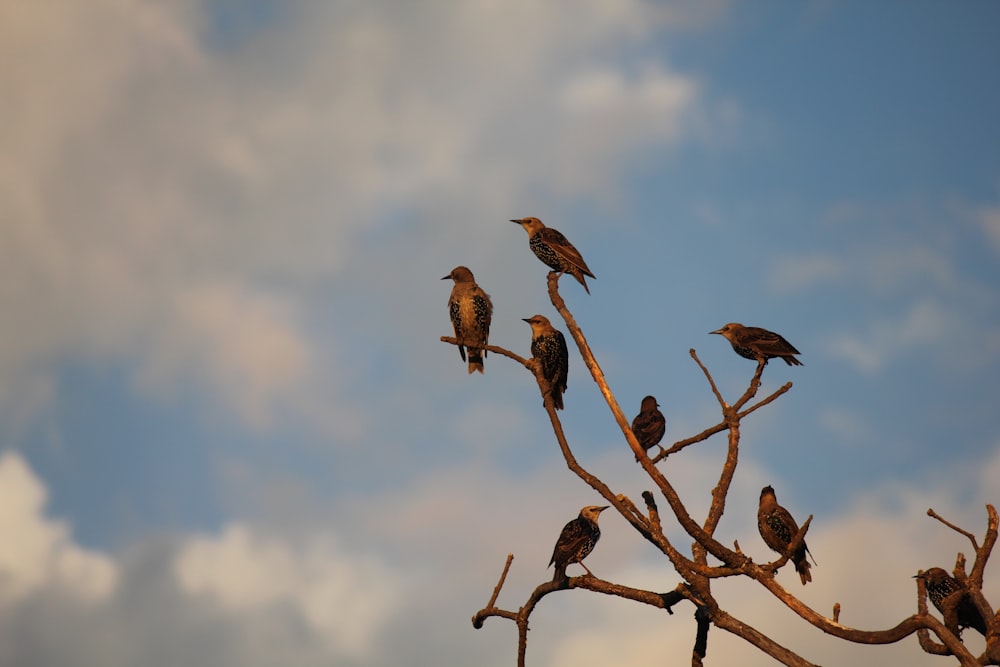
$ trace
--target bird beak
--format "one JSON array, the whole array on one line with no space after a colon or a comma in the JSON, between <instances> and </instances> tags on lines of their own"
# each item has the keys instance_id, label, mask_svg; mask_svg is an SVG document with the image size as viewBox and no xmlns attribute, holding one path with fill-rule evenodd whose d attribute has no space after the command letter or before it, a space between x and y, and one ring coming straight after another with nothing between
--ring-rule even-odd
<instances>
[{"instance_id":1,"label":"bird beak","mask_svg":"<svg viewBox=\"0 0 1000 667\"><path fill-rule=\"evenodd\" d=\"M451 274L450 274L441 278L441 280L446 280L451 278Z\"/></svg>"},{"instance_id":2,"label":"bird beak","mask_svg":"<svg viewBox=\"0 0 1000 667\"><path fill-rule=\"evenodd\" d=\"M710 334L720 334L721 336L722 332L721 330L722 329L708 332Z\"/></svg>"},{"instance_id":3,"label":"bird beak","mask_svg":"<svg viewBox=\"0 0 1000 667\"><path fill-rule=\"evenodd\" d=\"M611 506L603 506L598 509L598 512L602 512L610 507Z\"/></svg>"},{"instance_id":4,"label":"bird beak","mask_svg":"<svg viewBox=\"0 0 1000 667\"><path fill-rule=\"evenodd\" d=\"M522 220L515 219L512 219L509 221L517 224L522 224Z\"/></svg>"},{"instance_id":5,"label":"bird beak","mask_svg":"<svg viewBox=\"0 0 1000 667\"><path fill-rule=\"evenodd\" d=\"M527 323L529 323L531 322L531 318L522 318L522 322L523 321Z\"/></svg>"}]
</instances>

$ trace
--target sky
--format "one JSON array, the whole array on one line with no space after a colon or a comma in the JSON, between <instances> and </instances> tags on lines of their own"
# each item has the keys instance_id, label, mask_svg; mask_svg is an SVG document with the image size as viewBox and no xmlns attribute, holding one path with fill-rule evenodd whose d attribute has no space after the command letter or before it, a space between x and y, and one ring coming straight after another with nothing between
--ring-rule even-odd
<instances>
[{"instance_id":1,"label":"sky","mask_svg":"<svg viewBox=\"0 0 1000 667\"><path fill-rule=\"evenodd\" d=\"M789 568L777 579L823 614L840 602L842 623L870 631L891 627L917 609L913 573L972 554L968 540L925 515L928 508L981 537L987 504L1000 502L1000 131L998 4L993 2L675 2L638 0L411 2L40 0L0 6L0 309L0 667L261 666L514 665L517 632L499 618L474 631L469 618L487 602L509 552L516 556L498 604L514 610L552 573L544 568L562 524L601 498L566 469L531 375L497 354L473 377L449 344L448 272L465 264L494 301L491 342L527 357L531 332L521 319L542 313L565 331L545 292L546 272L511 219L534 215L569 236L596 275L588 295L570 279L560 289L628 417L653 393L667 418L668 443L719 422L719 407L688 351L694 348L729 401L741 395L755 368L709 332L733 321L779 331L800 350L803 367L767 366L762 393L793 381L791 391L743 423L740 463L717 536L761 562L773 557L756 533L758 491L768 483L798 519L814 515L807 539L818 564L806 589ZM528 664L543 667L649 664L689 656L696 629L689 604L669 614L580 590L548 596L533 615ZM913 637L891 647L858 647L824 637L748 581L721 580L713 586L722 607L818 664L932 665ZM581 464L634 501L650 488L573 346L562 425ZM669 565L618 516L606 511L589 568L609 581L665 592L680 581ZM726 450L718 435L659 464L695 516L704 516ZM718 629L710 633L707 664L775 664L736 638ZM1000 579L988 567L984 592L1000 605ZM667 534L684 550L691 541L671 522Z\"/></svg>"}]
</instances>

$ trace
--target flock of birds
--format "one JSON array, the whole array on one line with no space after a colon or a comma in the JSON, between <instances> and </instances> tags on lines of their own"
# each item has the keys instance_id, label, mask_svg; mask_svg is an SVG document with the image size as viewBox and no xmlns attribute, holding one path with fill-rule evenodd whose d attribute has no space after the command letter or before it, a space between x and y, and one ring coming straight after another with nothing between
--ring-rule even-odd
<instances>
[{"instance_id":1,"label":"flock of birds","mask_svg":"<svg viewBox=\"0 0 1000 667\"><path fill-rule=\"evenodd\" d=\"M466 266L458 266L441 279L452 279L454 284L448 303L450 315L461 359L468 362L468 373L483 372L493 308L489 295L476 283L473 273ZM523 319L532 329L531 351L533 360L547 387L544 393L555 409L564 409L563 394L567 388L568 350L564 336L542 314ZM800 528L789 511L778 503L773 488L768 485L761 490L758 512L758 531L768 547L792 561L803 585L812 581L809 549L803 539L793 552L788 552ZM589 294L586 277L596 279L580 253L561 232L545 225L536 216L510 220L528 232L530 250L555 273L572 275ZM587 506L561 530L548 565L555 567L554 582L566 579L566 567L577 562L589 576L594 576L582 561L590 554L600 537L599 514L609 506ZM801 353L782 336L771 331L734 322L708 333L722 335L739 356L765 364L771 359L780 358L789 366L804 364L795 356ZM960 582L941 568L934 567L915 576L924 581L929 599L944 616L949 607L956 611L958 628L972 627L986 636L986 621ZM659 444L665 433L666 421L654 396L642 398L640 411L631 424L635 436L645 452L655 447L664 452Z\"/></svg>"}]
</instances>

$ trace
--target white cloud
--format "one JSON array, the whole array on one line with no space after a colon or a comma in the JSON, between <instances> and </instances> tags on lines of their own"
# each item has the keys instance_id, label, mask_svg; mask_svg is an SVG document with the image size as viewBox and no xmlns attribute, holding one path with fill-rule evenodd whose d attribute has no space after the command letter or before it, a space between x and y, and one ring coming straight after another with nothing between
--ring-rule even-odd
<instances>
[{"instance_id":1,"label":"white cloud","mask_svg":"<svg viewBox=\"0 0 1000 667\"><path fill-rule=\"evenodd\" d=\"M897 359L916 353L949 339L968 335L960 326L961 320L953 310L931 300L920 300L894 318L884 316L870 324L867 331L860 333L844 333L833 336L827 343L833 354L850 362L864 372L877 373ZM953 359L963 355L954 355L954 349L949 347L949 357Z\"/></svg>"},{"instance_id":2,"label":"white cloud","mask_svg":"<svg viewBox=\"0 0 1000 667\"><path fill-rule=\"evenodd\" d=\"M0 541L4 546L0 553L0 604L12 605L43 589L55 589L81 601L95 603L106 599L115 591L118 574L114 561L103 554L79 546L73 540L69 529L64 523L44 517L47 494L44 486L19 454L7 451L0 458L0 488L3 498L0 508Z\"/></svg>"},{"instance_id":3,"label":"white cloud","mask_svg":"<svg viewBox=\"0 0 1000 667\"><path fill-rule=\"evenodd\" d=\"M833 434L842 442L849 444L857 444L869 441L875 433L875 430L865 417L843 406L828 406L822 410L819 416L819 422L821 426Z\"/></svg>"},{"instance_id":4,"label":"white cloud","mask_svg":"<svg viewBox=\"0 0 1000 667\"><path fill-rule=\"evenodd\" d=\"M370 651L379 626L383 623L402 593L401 584L386 567L370 559L349 556L336 544L328 539L316 539L298 550L276 539L255 535L245 524L230 524L218 537L192 538L181 550L175 561L176 574L183 589L193 595L208 594L230 612L238 614L283 604L296 608L317 638L329 643L330 649L358 656Z\"/></svg>"},{"instance_id":5,"label":"white cloud","mask_svg":"<svg viewBox=\"0 0 1000 667\"><path fill-rule=\"evenodd\" d=\"M114 558L85 551L69 542L65 526L38 517L46 489L17 454L0 458L0 488L11 501L0 509L4 603L0 607L0 660L27 665L64 664L69 655L77 665L134 664L137 656L148 656L155 667L183 657L206 665L329 664L330 659L375 666L440 659L449 664L508 665L517 644L512 626L494 618L477 632L467 618L487 600L509 550L517 555L499 603L515 609L550 572L545 567L556 533L579 505L591 503L594 495L556 460L532 473L505 473L488 466L456 466L380 497L377 503L343 511L357 526L349 549L336 531L309 521L295 528L304 536L292 539L249 521L233 521L214 535L182 535L170 546L156 537ZM840 602L843 623L869 630L890 627L915 609L914 572L932 565L951 567L957 550L969 551L968 541L924 514L930 505L947 518L981 535L986 523L981 502L992 495L999 453L977 470L940 470L941 489L969 488L970 504L961 504L949 494L902 484L846 499L840 515L817 516L807 539L818 562L811 585L801 588L793 572L783 571L777 578L821 613ZM690 604L678 604L675 615L603 596L576 591L549 595L536 610L528 656L537 665L595 667L611 659L645 661L661 655L688 655L695 635ZM914 638L887 649L855 646L820 635L752 583L719 579L713 585L722 607L816 662L866 666L886 664L933 665L939 659L921 654ZM672 589L678 576L617 516L604 513L602 541L587 562L600 575L613 581L660 591ZM736 478L729 517L719 529L727 541L737 536L744 550L758 560L771 556L755 536L755 525L732 520L741 513L735 500L759 488L764 472L745 461ZM718 455L689 453L666 465L665 472L682 482L685 497L705 494L717 476ZM587 466L625 492L644 487L629 454L587 456ZM771 659L724 632L713 628L708 647L712 661L765 666ZM52 589L81 601L82 605L46 604L42 592ZM35 642L14 641L25 624L34 628ZM987 570L987 595L996 578Z\"/></svg>"},{"instance_id":6,"label":"white cloud","mask_svg":"<svg viewBox=\"0 0 1000 667\"><path fill-rule=\"evenodd\" d=\"M13 66L0 74L7 96L0 175L6 241L0 248L0 303L8 324L0 334L0 386L52 386L56 363L67 358L134 363L145 386L198 384L219 397L253 429L268 425L281 405L298 404L297 416L336 434L346 422L344 402L309 398L346 396L343 377L315 372L336 365L325 350L347 344L334 333L322 338L308 328L312 312L350 307L321 302L309 288L347 272L360 276L357 291L400 292L398 278L371 268L384 262L425 262L429 253L413 253L408 235L372 246L373 256L359 256L361 237L395 225L390 214L400 209L428 222L422 233L439 257L465 246L466 221L540 193L614 196L621 167L636 154L678 139L699 92L696 80L640 59L643 46L658 28L695 25L713 15L641 2L591 0L575 6L573 28L567 31L563 11L535 3L467 3L441 11L369 3L352 12L336 5L296 6L253 39L228 49L206 45L207 17L200 2L154 5L138 0L98 0L85 8L44 1L0 10L0 55ZM484 234L480 252L489 256L489 237L511 232L499 224ZM0 406L13 411L9 392L0 392ZM33 392L40 402L53 392Z\"/></svg>"},{"instance_id":7,"label":"white cloud","mask_svg":"<svg viewBox=\"0 0 1000 667\"><path fill-rule=\"evenodd\" d=\"M984 208L979 215L981 224L984 232L988 239L1000 253L1000 208Z\"/></svg>"},{"instance_id":8,"label":"white cloud","mask_svg":"<svg viewBox=\"0 0 1000 667\"><path fill-rule=\"evenodd\" d=\"M559 104L566 112L559 152L562 168L558 171L566 181L564 187L578 189L582 185L597 188L606 187L607 175L599 166L615 166L628 152L648 145L677 139L681 134L683 119L697 97L697 87L693 81L658 67L646 66L637 77L627 77L623 72L606 68L583 71L568 79L558 93Z\"/></svg>"},{"instance_id":9,"label":"white cloud","mask_svg":"<svg viewBox=\"0 0 1000 667\"><path fill-rule=\"evenodd\" d=\"M142 380L154 386L174 385L180 376L200 377L249 423L260 428L269 425L272 406L304 380L315 363L309 342L304 340L287 303L265 294L248 293L242 284L202 284L175 295L152 335L149 358L143 359Z\"/></svg>"},{"instance_id":10,"label":"white cloud","mask_svg":"<svg viewBox=\"0 0 1000 667\"><path fill-rule=\"evenodd\" d=\"M832 282L843 277L847 268L844 261L828 254L816 253L780 258L771 264L767 277L767 282L770 289L777 293L789 293L808 289Z\"/></svg>"}]
</instances>

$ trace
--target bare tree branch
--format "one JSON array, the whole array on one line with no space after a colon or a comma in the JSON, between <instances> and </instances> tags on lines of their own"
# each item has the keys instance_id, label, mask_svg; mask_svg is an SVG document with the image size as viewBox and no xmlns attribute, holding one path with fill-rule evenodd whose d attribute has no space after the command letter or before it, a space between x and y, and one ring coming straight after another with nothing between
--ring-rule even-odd
<instances>
[{"instance_id":1,"label":"bare tree branch","mask_svg":"<svg viewBox=\"0 0 1000 667\"><path fill-rule=\"evenodd\" d=\"M530 360L524 358L504 348L493 345L486 345L481 348L482 350L496 353L514 360L531 371L531 365ZM460 341L456 338L452 336L441 336L439 341L455 345L459 345Z\"/></svg>"},{"instance_id":2,"label":"bare tree branch","mask_svg":"<svg viewBox=\"0 0 1000 667\"><path fill-rule=\"evenodd\" d=\"M643 491L644 513L625 494L617 494L597 476L579 464L567 440L544 378L534 359L526 359L492 344L483 349L511 358L532 372L543 396L543 403L567 467L618 511L640 535L657 547L669 560L683 581L672 591L661 593L620 585L589 575L543 582L534 589L519 610L511 611L495 606L514 557L510 553L487 605L473 616L473 627L481 628L485 619L494 616L514 621L518 628L518 666L524 667L530 615L544 597L553 592L578 588L642 603L672 612L672 606L685 598L695 604L696 632L691 665L703 665L711 624L735 634L784 665L795 667L814 667L813 663L720 608L712 592L712 581L740 575L753 579L794 613L821 632L855 643L869 645L895 643L915 633L924 652L952 656L964 667L976 665L1000 665L1000 616L996 617L981 590L985 566L997 540L1000 521L993 505L987 505L988 527L981 547L975 535L949 522L930 509L927 514L969 539L977 553L971 575L965 576L965 559L960 553L954 574L988 622L987 651L976 659L962 643L955 610L960 591L949 604L943 604L945 623L928 613L926 586L919 578L917 613L884 630L862 630L840 624L841 604L834 604L832 618L818 613L777 582L775 573L789 561L789 555L802 545L813 518L810 514L793 538L785 554L774 561L758 565L742 552L737 541L730 550L715 538L738 465L742 419L789 391L793 383L786 383L766 397L751 404L759 390L766 361L760 359L746 390L731 406L724 398L708 369L691 348L690 355L702 371L722 411L722 421L696 435L676 442L653 460L639 444L581 330L558 291L559 272L548 273L548 290L551 302L562 317L594 381L601 392L631 451L667 502L674 519L693 540L690 558L681 554L664 533L663 520L652 491ZM693 519L675 489L655 463L721 431L728 431L727 453L703 525ZM442 337L443 343L458 344L456 338ZM722 564L709 565L709 554Z\"/></svg>"},{"instance_id":3,"label":"bare tree branch","mask_svg":"<svg viewBox=\"0 0 1000 667\"><path fill-rule=\"evenodd\" d=\"M975 535L949 522L939 515L932 507L927 510L928 515L936 519L953 530L963 535L969 539L972 544L974 550L978 552L979 548Z\"/></svg>"}]
</instances>

